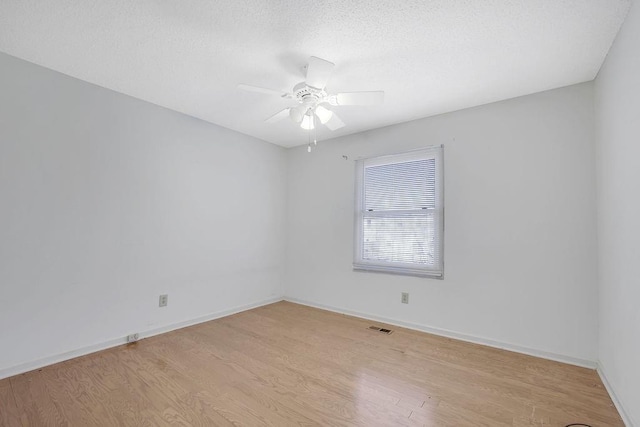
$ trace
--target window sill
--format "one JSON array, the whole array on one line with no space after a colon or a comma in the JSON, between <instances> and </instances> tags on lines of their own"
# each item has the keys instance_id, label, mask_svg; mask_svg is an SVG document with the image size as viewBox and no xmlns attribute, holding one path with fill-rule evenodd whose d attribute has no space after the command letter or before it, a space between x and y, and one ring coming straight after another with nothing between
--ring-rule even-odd
<instances>
[{"instance_id":1,"label":"window sill","mask_svg":"<svg viewBox=\"0 0 640 427\"><path fill-rule=\"evenodd\" d=\"M401 267L382 266L365 264L353 264L353 270L359 272L364 272L383 273L397 275L410 276L443 280L444 276L443 272L426 271L421 269L416 269Z\"/></svg>"}]
</instances>

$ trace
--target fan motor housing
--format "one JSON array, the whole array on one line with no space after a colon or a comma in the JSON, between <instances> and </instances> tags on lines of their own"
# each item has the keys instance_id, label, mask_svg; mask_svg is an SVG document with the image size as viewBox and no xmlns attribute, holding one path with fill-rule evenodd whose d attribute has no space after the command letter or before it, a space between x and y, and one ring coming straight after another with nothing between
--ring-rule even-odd
<instances>
[{"instance_id":1,"label":"fan motor housing","mask_svg":"<svg viewBox=\"0 0 640 427\"><path fill-rule=\"evenodd\" d=\"M293 94L296 99L299 103L316 103L325 98L327 94L324 90L315 88L307 85L305 82L302 82L293 87Z\"/></svg>"}]
</instances>

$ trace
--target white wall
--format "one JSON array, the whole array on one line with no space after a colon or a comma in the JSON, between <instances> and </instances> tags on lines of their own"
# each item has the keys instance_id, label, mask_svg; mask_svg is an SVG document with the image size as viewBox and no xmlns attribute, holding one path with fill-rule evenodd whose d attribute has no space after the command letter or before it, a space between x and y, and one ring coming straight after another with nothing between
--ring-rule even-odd
<instances>
[{"instance_id":1,"label":"white wall","mask_svg":"<svg viewBox=\"0 0 640 427\"><path fill-rule=\"evenodd\" d=\"M635 2L596 80L596 92L598 196L598 233L600 324L599 356L601 367L628 416L635 425L640 425L640 54L640 4Z\"/></svg>"},{"instance_id":2,"label":"white wall","mask_svg":"<svg viewBox=\"0 0 640 427\"><path fill-rule=\"evenodd\" d=\"M592 83L587 83L322 142L311 155L302 147L289 150L286 295L292 299L429 328L435 328L501 343L522 350L528 349L580 363L596 361L597 333L596 220ZM445 280L439 280L352 271L354 188L354 158L399 152L435 144L445 144ZM400 304L401 291L410 292L410 305Z\"/></svg>"},{"instance_id":3,"label":"white wall","mask_svg":"<svg viewBox=\"0 0 640 427\"><path fill-rule=\"evenodd\" d=\"M0 374L12 374L18 365L141 332L282 296L286 167L284 149L48 70L0 53ZM158 295L169 293L169 307L158 309Z\"/></svg>"}]
</instances>

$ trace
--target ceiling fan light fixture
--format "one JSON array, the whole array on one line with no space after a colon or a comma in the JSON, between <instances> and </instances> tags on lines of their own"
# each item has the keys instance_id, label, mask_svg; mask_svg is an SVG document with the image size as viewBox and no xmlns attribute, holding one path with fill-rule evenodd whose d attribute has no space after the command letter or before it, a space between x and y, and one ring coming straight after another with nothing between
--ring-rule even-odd
<instances>
[{"instance_id":1,"label":"ceiling fan light fixture","mask_svg":"<svg viewBox=\"0 0 640 427\"><path fill-rule=\"evenodd\" d=\"M290 109L290 118L296 123L301 123L306 114L307 110L308 109L304 106L297 106L299 107L294 107Z\"/></svg>"},{"instance_id":2,"label":"ceiling fan light fixture","mask_svg":"<svg viewBox=\"0 0 640 427\"><path fill-rule=\"evenodd\" d=\"M238 88L245 91L276 95L285 99L291 100L290 106L267 118L265 122L270 124L278 122L288 116L295 123L308 132L309 136L309 148L311 148L311 139L313 134L313 143L316 144L316 131L319 123L331 131L346 127L344 123L332 108L340 106L368 106L381 104L384 100L384 91L343 92L335 94L327 93L326 86L335 66L332 62L316 57L310 57L306 69L306 80L298 83L294 86L291 92L287 92L239 83Z\"/></svg>"},{"instance_id":3,"label":"ceiling fan light fixture","mask_svg":"<svg viewBox=\"0 0 640 427\"><path fill-rule=\"evenodd\" d=\"M301 128L306 130L310 130L314 129L314 121L312 120L312 116L307 114L303 117L301 122L300 125Z\"/></svg>"},{"instance_id":4,"label":"ceiling fan light fixture","mask_svg":"<svg viewBox=\"0 0 640 427\"><path fill-rule=\"evenodd\" d=\"M326 124L332 117L334 113L330 110L321 105L318 105L315 109L315 114L318 118L322 124Z\"/></svg>"}]
</instances>

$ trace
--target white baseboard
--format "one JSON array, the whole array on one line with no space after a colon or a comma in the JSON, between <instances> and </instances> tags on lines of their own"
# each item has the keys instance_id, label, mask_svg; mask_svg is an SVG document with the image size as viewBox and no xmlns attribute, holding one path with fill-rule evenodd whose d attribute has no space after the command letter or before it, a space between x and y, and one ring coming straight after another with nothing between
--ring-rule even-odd
<instances>
[{"instance_id":1,"label":"white baseboard","mask_svg":"<svg viewBox=\"0 0 640 427\"><path fill-rule=\"evenodd\" d=\"M330 311L385 323L410 329L445 337L515 352L569 364L586 368L595 369L597 365L595 361L587 360L540 350L530 348L514 344L497 341L482 337L469 335L457 332L391 318L387 318L367 313L312 302L291 297L285 297L284 299L291 302L309 306Z\"/></svg>"},{"instance_id":2,"label":"white baseboard","mask_svg":"<svg viewBox=\"0 0 640 427\"><path fill-rule=\"evenodd\" d=\"M126 344L126 337L121 337L56 355L46 357L7 368L0 369L0 379L3 379L54 364L120 345ZM269 298L259 301L227 309L189 320L171 324L141 332L139 334L140 339L146 338L175 330L227 316L283 300L281 296Z\"/></svg>"},{"instance_id":3,"label":"white baseboard","mask_svg":"<svg viewBox=\"0 0 640 427\"><path fill-rule=\"evenodd\" d=\"M611 398L623 421L627 427L634 427L636 424L633 423L631 417L616 394L611 384L608 379L602 363L598 360L597 367L597 372L600 378Z\"/></svg>"}]
</instances>

